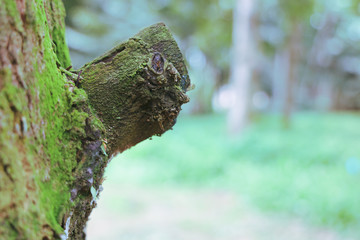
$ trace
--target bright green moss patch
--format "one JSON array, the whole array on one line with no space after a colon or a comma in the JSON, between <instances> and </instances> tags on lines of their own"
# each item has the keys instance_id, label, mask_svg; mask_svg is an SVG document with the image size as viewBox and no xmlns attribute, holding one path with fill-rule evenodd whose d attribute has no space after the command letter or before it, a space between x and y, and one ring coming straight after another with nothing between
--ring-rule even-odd
<instances>
[{"instance_id":1,"label":"bright green moss patch","mask_svg":"<svg viewBox=\"0 0 360 240\"><path fill-rule=\"evenodd\" d=\"M40 100L40 108L42 119L41 124L44 152L49 160L47 170L44 174L37 179L40 187L40 196L42 211L46 213L46 217L52 228L56 230L59 234L63 231L60 225L61 215L65 209L69 209L71 205L70 198L70 186L75 179L72 175L72 171L76 166L76 153L81 147L81 141L78 135L84 135L84 127L87 114L73 108L74 102L86 99L86 94L82 91L75 91L71 94L65 86L67 81L66 77L61 74L56 64L56 60L60 61L62 65L69 65L68 49L65 44L64 37L64 26L53 27L51 32L46 23L48 23L43 7L42 1L38 1L37 17L38 21L44 21L43 26L39 29L44 29L44 37L42 43L44 68L38 66L36 74L37 83ZM63 15L62 10L59 14Z\"/></svg>"},{"instance_id":2,"label":"bright green moss patch","mask_svg":"<svg viewBox=\"0 0 360 240\"><path fill-rule=\"evenodd\" d=\"M52 182L50 181L46 182L40 184L41 189L41 193L42 193L40 198L42 210L50 224L58 233L62 233L63 230L59 224L62 219L58 219L65 211L71 209L69 204L65 205L63 204L69 202L70 196L70 192L63 192L58 190L66 190L63 188L61 188L61 185L54 186ZM58 189L55 193L54 191L54 187Z\"/></svg>"},{"instance_id":3,"label":"bright green moss patch","mask_svg":"<svg viewBox=\"0 0 360 240\"><path fill-rule=\"evenodd\" d=\"M68 48L64 39L65 37L65 29L63 26L62 28L54 27L52 32L51 35L53 41L56 46L55 52L57 57L57 58L62 66L66 68L70 66L71 64L71 62Z\"/></svg>"},{"instance_id":4,"label":"bright green moss patch","mask_svg":"<svg viewBox=\"0 0 360 240\"><path fill-rule=\"evenodd\" d=\"M59 62L62 67L66 68L71 65L70 55L69 52L68 47L65 40L65 25L64 21L65 15L65 11L61 1L46 1L45 3L48 9L55 9L58 11L47 11L46 16L48 20L47 22L47 26L49 30L50 37L52 41L53 46L53 50Z\"/></svg>"}]
</instances>

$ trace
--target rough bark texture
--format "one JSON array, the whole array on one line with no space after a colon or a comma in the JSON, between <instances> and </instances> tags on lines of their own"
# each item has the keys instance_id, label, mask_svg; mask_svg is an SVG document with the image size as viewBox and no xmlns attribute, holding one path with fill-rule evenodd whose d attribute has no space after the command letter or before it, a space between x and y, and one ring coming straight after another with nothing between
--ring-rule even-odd
<instances>
[{"instance_id":1,"label":"rough bark texture","mask_svg":"<svg viewBox=\"0 0 360 240\"><path fill-rule=\"evenodd\" d=\"M87 64L76 73L72 73L65 70L70 64L68 49L64 40L64 12L61 0L46 1L42 0L0 0L0 209L0 239L84 239L86 235L83 231L90 212L96 205L96 200L101 190L102 175L110 156L117 152L122 151L155 134L159 135L172 127L180 110L181 104L187 102L186 90L190 84L182 56L174 40L166 27L162 23L148 28L103 56Z\"/></svg>"},{"instance_id":2,"label":"rough bark texture","mask_svg":"<svg viewBox=\"0 0 360 240\"><path fill-rule=\"evenodd\" d=\"M136 36L121 44L109 52L81 68L83 79L80 84L88 94L91 104L95 109L106 128L106 136L110 153L122 151L155 134L160 135L174 125L182 104L189 101L185 92L190 83L181 53L167 27L163 24L156 24L140 32ZM136 123L133 119L137 119Z\"/></svg>"}]
</instances>

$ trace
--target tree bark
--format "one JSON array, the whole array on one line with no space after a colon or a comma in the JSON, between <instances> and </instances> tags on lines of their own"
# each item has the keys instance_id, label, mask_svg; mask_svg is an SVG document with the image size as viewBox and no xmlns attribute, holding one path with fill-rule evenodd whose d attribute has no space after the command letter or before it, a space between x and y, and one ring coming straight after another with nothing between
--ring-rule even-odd
<instances>
[{"instance_id":1,"label":"tree bark","mask_svg":"<svg viewBox=\"0 0 360 240\"><path fill-rule=\"evenodd\" d=\"M181 53L167 27L163 24L154 25L142 31L137 35L76 71L66 70L71 64L64 36L64 10L61 0L46 1L42 0L1 0L0 5L0 194L0 235L2 239L85 239L84 228L91 211L96 205L96 200L99 195L104 170L111 156L126 149L155 134L160 135L174 125L182 104L189 101L186 91L190 84L188 74Z\"/></svg>"}]
</instances>

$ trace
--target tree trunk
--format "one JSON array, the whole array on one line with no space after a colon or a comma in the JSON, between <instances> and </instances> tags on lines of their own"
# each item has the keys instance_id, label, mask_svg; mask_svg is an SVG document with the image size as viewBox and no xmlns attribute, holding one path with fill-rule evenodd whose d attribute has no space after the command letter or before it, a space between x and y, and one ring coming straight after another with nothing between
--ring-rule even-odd
<instances>
[{"instance_id":1,"label":"tree trunk","mask_svg":"<svg viewBox=\"0 0 360 240\"><path fill-rule=\"evenodd\" d=\"M190 82L182 55L167 27L163 24L153 25L109 52L76 71L65 70L71 65L68 49L64 39L64 10L61 0L46 1L42 0L1 0L0 5L0 194L0 239L85 239L84 228L91 211L96 205L96 200L101 190L103 172L109 160L115 153L120 152L155 134L160 135L173 126L182 104L190 100L185 94Z\"/></svg>"},{"instance_id":2,"label":"tree trunk","mask_svg":"<svg viewBox=\"0 0 360 240\"><path fill-rule=\"evenodd\" d=\"M294 105L294 88L296 83L296 79L297 73L296 75L298 65L300 50L301 31L302 29L300 23L296 22L292 24L294 30L290 37L289 44L288 42L289 60L288 67L285 90L285 99L283 111L283 125L286 129L290 127L291 120L291 116Z\"/></svg>"},{"instance_id":3,"label":"tree trunk","mask_svg":"<svg viewBox=\"0 0 360 240\"><path fill-rule=\"evenodd\" d=\"M235 96L234 102L231 107L228 114L228 131L233 134L239 133L243 129L247 122L249 113L249 102L250 86L252 75L252 59L253 55L252 36L251 21L253 4L253 0L237 0L236 6L234 10L233 33L233 60L231 66L231 83L235 93L234 98Z\"/></svg>"},{"instance_id":4,"label":"tree trunk","mask_svg":"<svg viewBox=\"0 0 360 240\"><path fill-rule=\"evenodd\" d=\"M272 107L273 111L280 114L281 113L285 103L285 86L286 78L288 75L287 71L288 73L289 56L288 51L279 48L274 57L273 65L272 86Z\"/></svg>"}]
</instances>

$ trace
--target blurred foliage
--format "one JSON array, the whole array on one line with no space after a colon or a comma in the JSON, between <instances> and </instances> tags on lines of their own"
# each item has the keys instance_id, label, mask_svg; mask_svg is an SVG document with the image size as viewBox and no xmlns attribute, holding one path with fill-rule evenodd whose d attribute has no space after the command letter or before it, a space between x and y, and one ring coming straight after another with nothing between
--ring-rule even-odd
<instances>
[{"instance_id":1,"label":"blurred foliage","mask_svg":"<svg viewBox=\"0 0 360 240\"><path fill-rule=\"evenodd\" d=\"M289 48L288 40L299 23L302 35L299 47L295 104L300 109L359 109L360 83L359 79L360 69L360 31L359 0L310 0L298 1L276 0L265 0L256 2L252 30L257 44L256 59L257 85L252 94L262 90L268 95L270 102L264 110L272 110L272 103L276 97L273 89L277 74L274 65L277 55ZM213 98L228 81L230 67L232 60L232 18L235 0L201 0L197 1L155 0L122 1L112 0L63 0L68 14L66 20L68 41L74 66L78 67L96 57L123 40L131 36L145 26L161 21L165 22L173 31L188 62L192 80L197 86L196 90L190 93L192 100L187 108L191 112L211 112ZM281 71L286 72L285 66Z\"/></svg>"},{"instance_id":2,"label":"blurred foliage","mask_svg":"<svg viewBox=\"0 0 360 240\"><path fill-rule=\"evenodd\" d=\"M200 50L204 52L207 57L214 65L225 68L228 67L229 53L229 49L231 45L232 19L232 13L231 2L227 3L228 5L221 4L218 0L205 0L193 1L189 0L183 1L169 1L153 0L152 2L159 5L158 12L164 17L175 33L179 34L179 37L189 42L188 45L198 46ZM165 4L159 4L159 2L168 2Z\"/></svg>"},{"instance_id":3,"label":"blurred foliage","mask_svg":"<svg viewBox=\"0 0 360 240\"><path fill-rule=\"evenodd\" d=\"M256 124L246 131L242 137L230 140L225 133L225 117L209 115L194 117L183 117L174 128L174 132L168 132L162 137L147 141L129 150L111 162L106 174L124 183L129 182L147 184L200 187L225 188L237 192L244 198L264 210L281 212L300 217L311 222L354 234L359 234L360 225L360 192L358 185L360 178L360 154L358 146L360 132L357 127L360 120L360 115L354 114L337 115L333 114L322 115L313 113L305 113L295 116L293 130L283 131L276 115L257 119Z\"/></svg>"},{"instance_id":4,"label":"blurred foliage","mask_svg":"<svg viewBox=\"0 0 360 240\"><path fill-rule=\"evenodd\" d=\"M280 8L283 12L285 20L284 22L288 22L292 23L296 22L305 21L309 18L313 11L314 0L291 1L285 0L279 0L279 4L278 2Z\"/></svg>"}]
</instances>

